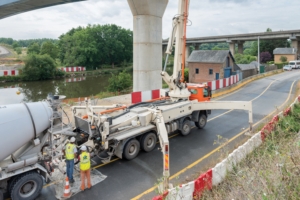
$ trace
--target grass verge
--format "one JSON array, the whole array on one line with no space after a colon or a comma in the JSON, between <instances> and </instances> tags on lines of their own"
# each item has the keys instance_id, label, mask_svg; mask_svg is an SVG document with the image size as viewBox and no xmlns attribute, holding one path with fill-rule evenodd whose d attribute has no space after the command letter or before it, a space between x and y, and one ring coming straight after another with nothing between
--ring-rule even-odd
<instances>
[{"instance_id":1,"label":"grass verge","mask_svg":"<svg viewBox=\"0 0 300 200\"><path fill-rule=\"evenodd\" d=\"M233 167L233 171L228 173L226 179L221 184L209 191L205 191L200 199L262 199L266 200L271 199L299 199L300 193L300 131L300 105L295 105L292 114L281 119L277 125L275 130L268 137L264 143L250 154L241 162Z\"/></svg>"}]
</instances>

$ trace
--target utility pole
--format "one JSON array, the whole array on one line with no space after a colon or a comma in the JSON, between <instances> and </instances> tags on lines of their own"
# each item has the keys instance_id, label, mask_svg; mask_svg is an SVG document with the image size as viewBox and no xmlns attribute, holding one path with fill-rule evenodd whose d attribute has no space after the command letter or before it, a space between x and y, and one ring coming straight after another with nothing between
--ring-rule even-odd
<instances>
[{"instance_id":1,"label":"utility pole","mask_svg":"<svg viewBox=\"0 0 300 200\"><path fill-rule=\"evenodd\" d=\"M260 71L260 39L258 35L258 74Z\"/></svg>"}]
</instances>

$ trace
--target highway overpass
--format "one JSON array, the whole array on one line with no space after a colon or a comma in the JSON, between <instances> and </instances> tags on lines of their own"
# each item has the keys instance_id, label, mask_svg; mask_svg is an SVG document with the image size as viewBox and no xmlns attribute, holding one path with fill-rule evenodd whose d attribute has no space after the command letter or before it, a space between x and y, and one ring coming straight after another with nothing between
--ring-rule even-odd
<instances>
[{"instance_id":1,"label":"highway overpass","mask_svg":"<svg viewBox=\"0 0 300 200\"><path fill-rule=\"evenodd\" d=\"M37 9L43 8L51 6L59 5L69 3L84 1L85 0L1 0L0 3L0 19L2 19L8 17L25 12L30 11Z\"/></svg>"},{"instance_id":2,"label":"highway overpass","mask_svg":"<svg viewBox=\"0 0 300 200\"><path fill-rule=\"evenodd\" d=\"M187 38L186 42L187 46L194 46L196 50L198 50L200 45L204 43L220 43L225 42L229 43L230 49L230 50L234 56L235 50L235 45L238 44L238 51L239 53L243 53L243 45L245 41L257 41L259 36L260 40L281 39L290 39L291 41L291 46L295 48L300 50L300 42L299 44L300 36L300 30L288 30L284 31L262 32L256 33L236 34L232 35L210 36L203 37ZM168 42L168 40L163 40L163 49L164 53ZM189 55L189 48L186 48L187 50L186 54ZM298 51L299 54L299 50Z\"/></svg>"}]
</instances>

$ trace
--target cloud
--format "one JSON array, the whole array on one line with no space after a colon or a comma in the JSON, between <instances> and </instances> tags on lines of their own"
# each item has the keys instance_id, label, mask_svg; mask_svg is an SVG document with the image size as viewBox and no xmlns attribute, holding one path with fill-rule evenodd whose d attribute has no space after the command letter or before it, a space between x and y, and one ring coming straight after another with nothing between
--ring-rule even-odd
<instances>
[{"instance_id":1,"label":"cloud","mask_svg":"<svg viewBox=\"0 0 300 200\"><path fill-rule=\"evenodd\" d=\"M300 6L300 1L289 1L289 4L284 1L263 0L259 1L241 0L204 0L200 1L190 1L189 19L193 24L187 28L187 37L195 37L221 35L236 34L256 32L263 32L269 27L274 31L299 29L300 27L298 20L300 16L298 9ZM71 3L37 10L17 15L0 20L0 37L11 37L15 39L46 38L57 38L71 29L80 26L85 26L89 24L116 24L127 29L132 29L133 25L133 18L129 7L126 0L89 0L83 2ZM163 19L163 38L168 38L171 30L172 22L172 18L178 13L177 0L169 0Z\"/></svg>"}]
</instances>

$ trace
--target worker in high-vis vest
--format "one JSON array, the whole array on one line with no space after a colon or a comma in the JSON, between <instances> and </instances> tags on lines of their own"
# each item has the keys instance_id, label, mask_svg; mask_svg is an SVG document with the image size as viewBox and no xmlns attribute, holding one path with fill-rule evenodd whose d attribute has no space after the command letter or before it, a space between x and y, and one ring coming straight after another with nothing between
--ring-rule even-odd
<instances>
[{"instance_id":1,"label":"worker in high-vis vest","mask_svg":"<svg viewBox=\"0 0 300 200\"><path fill-rule=\"evenodd\" d=\"M86 187L85 186L85 179L87 179L87 189L90 189L92 187L91 182L90 174L91 168L90 159L90 155L87 151L87 147L86 146L82 146L80 149L82 152L79 157L80 162L80 166L81 184L81 190L84 191Z\"/></svg>"},{"instance_id":2,"label":"worker in high-vis vest","mask_svg":"<svg viewBox=\"0 0 300 200\"><path fill-rule=\"evenodd\" d=\"M75 182L73 178L74 162L74 158L75 158L77 153L77 149L75 143L75 137L73 137L69 140L71 141L65 146L65 149L63 149L63 152L65 156L66 166L66 170L67 176L71 184Z\"/></svg>"}]
</instances>

